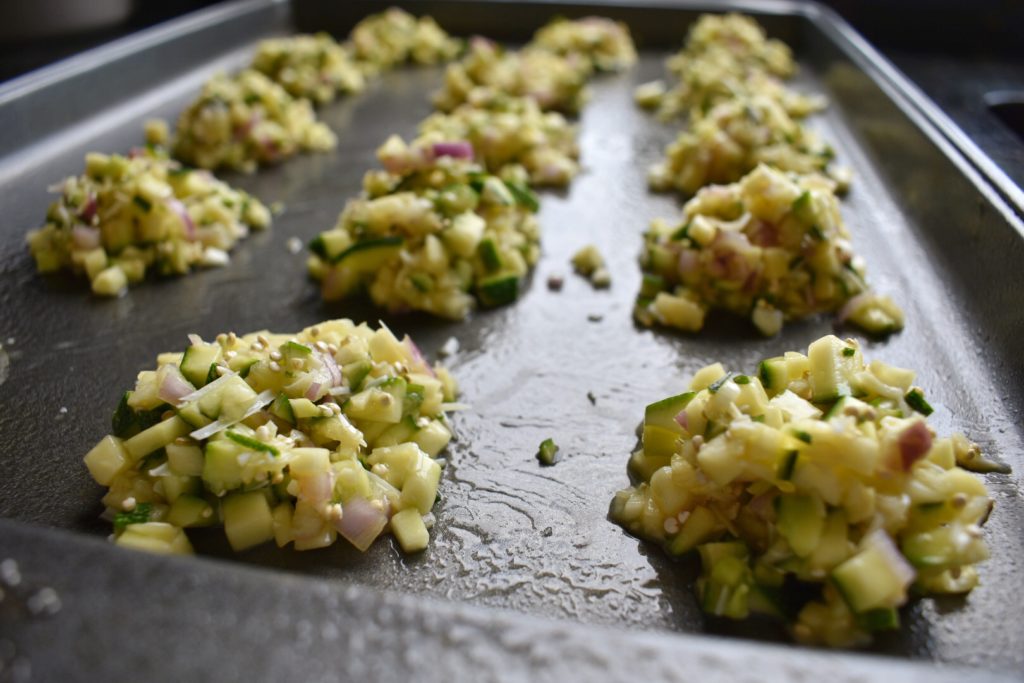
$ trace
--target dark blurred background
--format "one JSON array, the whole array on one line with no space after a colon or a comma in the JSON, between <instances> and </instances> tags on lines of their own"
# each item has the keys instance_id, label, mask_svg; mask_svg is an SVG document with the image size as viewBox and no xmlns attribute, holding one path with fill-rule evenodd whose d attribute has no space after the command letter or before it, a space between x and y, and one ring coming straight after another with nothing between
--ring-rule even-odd
<instances>
[{"instance_id":1,"label":"dark blurred background","mask_svg":"<svg viewBox=\"0 0 1024 683\"><path fill-rule=\"evenodd\" d=\"M1022 187L1024 182L1024 0L824 0L912 79ZM0 83L111 40L213 4L219 0L0 0ZM383 8L392 3L385 0L380 3Z\"/></svg>"},{"instance_id":2,"label":"dark blurred background","mask_svg":"<svg viewBox=\"0 0 1024 683\"><path fill-rule=\"evenodd\" d=\"M1010 60L1024 64L1024 0L824 0L883 51L923 53L971 59ZM0 0L0 82L121 36L221 1L208 0Z\"/></svg>"}]
</instances>

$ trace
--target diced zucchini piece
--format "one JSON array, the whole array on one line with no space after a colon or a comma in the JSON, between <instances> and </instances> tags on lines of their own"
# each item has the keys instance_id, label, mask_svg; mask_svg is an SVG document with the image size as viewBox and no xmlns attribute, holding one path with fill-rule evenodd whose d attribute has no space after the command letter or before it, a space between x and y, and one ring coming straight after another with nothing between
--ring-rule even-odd
<instances>
[{"instance_id":1,"label":"diced zucchini piece","mask_svg":"<svg viewBox=\"0 0 1024 683\"><path fill-rule=\"evenodd\" d=\"M833 335L828 335L811 343L808 349L808 357L811 369L810 380L813 401L817 403L823 403L835 401L841 396L849 394L850 390L848 379L843 372L846 358L843 354L843 350L849 346Z\"/></svg>"},{"instance_id":2,"label":"diced zucchini piece","mask_svg":"<svg viewBox=\"0 0 1024 683\"><path fill-rule=\"evenodd\" d=\"M536 457L542 465L550 466L555 464L556 460L556 455L559 449L552 439L548 438L541 442Z\"/></svg>"},{"instance_id":3,"label":"diced zucchini piece","mask_svg":"<svg viewBox=\"0 0 1024 683\"><path fill-rule=\"evenodd\" d=\"M407 477L419 468L421 459L431 460L413 443L405 443L396 446L375 448L367 458L367 462L371 465L383 464L387 466L387 473L383 477L388 483L400 489L404 484Z\"/></svg>"},{"instance_id":4,"label":"diced zucchini piece","mask_svg":"<svg viewBox=\"0 0 1024 683\"><path fill-rule=\"evenodd\" d=\"M775 357L761 361L758 374L761 382L765 390L769 396L773 396L785 390L788 385L788 373L786 360L782 357Z\"/></svg>"},{"instance_id":5,"label":"diced zucchini piece","mask_svg":"<svg viewBox=\"0 0 1024 683\"><path fill-rule=\"evenodd\" d=\"M380 434L373 442L374 447L381 447L392 446L410 441L418 429L414 420L410 415L406 415L398 424L391 425Z\"/></svg>"},{"instance_id":6,"label":"diced zucchini piece","mask_svg":"<svg viewBox=\"0 0 1024 683\"><path fill-rule=\"evenodd\" d=\"M342 367L342 372L347 384L353 391L357 391L365 378L373 367L368 360L358 360L347 364Z\"/></svg>"},{"instance_id":7,"label":"diced zucchini piece","mask_svg":"<svg viewBox=\"0 0 1024 683\"><path fill-rule=\"evenodd\" d=\"M923 391L915 387L906 393L905 400L910 407L919 413L926 416L930 415L935 411L925 398Z\"/></svg>"},{"instance_id":8,"label":"diced zucchini piece","mask_svg":"<svg viewBox=\"0 0 1024 683\"><path fill-rule=\"evenodd\" d=\"M108 435L103 438L84 458L85 464L94 480L102 486L109 486L114 479L127 468L130 461L134 459L127 452L121 439Z\"/></svg>"},{"instance_id":9,"label":"diced zucchini piece","mask_svg":"<svg viewBox=\"0 0 1024 683\"><path fill-rule=\"evenodd\" d=\"M507 304L516 300L519 292L519 276L512 274L507 275L498 275L482 280L477 287L478 296L483 306L494 307Z\"/></svg>"},{"instance_id":10,"label":"diced zucchini piece","mask_svg":"<svg viewBox=\"0 0 1024 683\"><path fill-rule=\"evenodd\" d=\"M369 478L366 471L357 460L342 460L331 465L335 475L335 491L343 504L352 498L356 497L366 499L370 499L372 495Z\"/></svg>"},{"instance_id":11,"label":"diced zucchini piece","mask_svg":"<svg viewBox=\"0 0 1024 683\"><path fill-rule=\"evenodd\" d=\"M274 456L280 455L280 451L275 446L263 442L257 439L237 431L230 430L226 430L225 433L226 438L234 442L245 449L266 452Z\"/></svg>"},{"instance_id":12,"label":"diced zucchini piece","mask_svg":"<svg viewBox=\"0 0 1024 683\"><path fill-rule=\"evenodd\" d=\"M720 524L714 514L707 507L699 506L692 510L676 535L668 542L668 550L670 554L678 556L684 554L704 542L719 532L721 528Z\"/></svg>"},{"instance_id":13,"label":"diced zucchini piece","mask_svg":"<svg viewBox=\"0 0 1024 683\"><path fill-rule=\"evenodd\" d=\"M272 516L275 542L278 547L283 547L293 540L292 533L292 524L293 508L290 502L285 501L277 505L272 512Z\"/></svg>"},{"instance_id":14,"label":"diced zucchini piece","mask_svg":"<svg viewBox=\"0 0 1024 683\"><path fill-rule=\"evenodd\" d=\"M408 508L393 515L390 522L392 530L404 553L412 553L422 551L427 547L429 540L429 534L419 512L414 508Z\"/></svg>"},{"instance_id":15,"label":"diced zucchini piece","mask_svg":"<svg viewBox=\"0 0 1024 683\"><path fill-rule=\"evenodd\" d=\"M488 237L481 240L476 251L488 272L494 272L500 270L502 266L502 260L496 244L493 239Z\"/></svg>"},{"instance_id":16,"label":"diced zucchini piece","mask_svg":"<svg viewBox=\"0 0 1024 683\"><path fill-rule=\"evenodd\" d=\"M416 509L419 514L428 514L436 501L441 471L439 464L420 452L420 457L414 470L407 475L401 488L400 507Z\"/></svg>"},{"instance_id":17,"label":"diced zucchini piece","mask_svg":"<svg viewBox=\"0 0 1024 683\"><path fill-rule=\"evenodd\" d=\"M899 614L895 608L890 607L871 610L858 615L857 620L858 624L863 628L869 631L890 630L898 629L900 625Z\"/></svg>"},{"instance_id":18,"label":"diced zucchini piece","mask_svg":"<svg viewBox=\"0 0 1024 683\"><path fill-rule=\"evenodd\" d=\"M293 477L312 477L328 472L331 466L330 459L330 451L324 448L295 448L290 451L291 457L289 461L289 471Z\"/></svg>"},{"instance_id":19,"label":"diced zucchini piece","mask_svg":"<svg viewBox=\"0 0 1024 683\"><path fill-rule=\"evenodd\" d=\"M644 453L647 457L658 458L668 458L677 451L681 434L677 431L668 429L653 425L644 425L642 439Z\"/></svg>"},{"instance_id":20,"label":"diced zucchini piece","mask_svg":"<svg viewBox=\"0 0 1024 683\"><path fill-rule=\"evenodd\" d=\"M339 229L333 229L321 233L310 242L309 249L326 261L331 262L335 261L342 253L352 245L352 239L346 230Z\"/></svg>"},{"instance_id":21,"label":"diced zucchini piece","mask_svg":"<svg viewBox=\"0 0 1024 683\"><path fill-rule=\"evenodd\" d=\"M781 481L789 481L792 477L799 455L799 450L789 450L784 453L777 463L776 472L777 478Z\"/></svg>"},{"instance_id":22,"label":"diced zucchini piece","mask_svg":"<svg viewBox=\"0 0 1024 683\"><path fill-rule=\"evenodd\" d=\"M438 455L447 445L452 437L450 430L439 420L432 420L426 425L418 429L412 436L412 440L419 445L422 450L429 456L434 457Z\"/></svg>"},{"instance_id":23,"label":"diced zucchini piece","mask_svg":"<svg viewBox=\"0 0 1024 683\"><path fill-rule=\"evenodd\" d=\"M225 498L222 507L225 531L232 549L237 552L259 545L274 538L274 530L273 517L266 497L260 490L246 493L234 493Z\"/></svg>"},{"instance_id":24,"label":"diced zucchini piece","mask_svg":"<svg viewBox=\"0 0 1024 683\"><path fill-rule=\"evenodd\" d=\"M205 500L197 496L185 494L178 497L171 506L166 519L169 523L182 528L208 526L218 521L212 506Z\"/></svg>"},{"instance_id":25,"label":"diced zucchini piece","mask_svg":"<svg viewBox=\"0 0 1024 683\"><path fill-rule=\"evenodd\" d=\"M290 411L296 420L303 419L317 418L323 416L318 406L308 399L302 398L295 398L288 401Z\"/></svg>"},{"instance_id":26,"label":"diced zucchini piece","mask_svg":"<svg viewBox=\"0 0 1024 683\"><path fill-rule=\"evenodd\" d=\"M650 308L661 323L686 331L697 332L704 326L705 310L696 302L684 296L676 296L663 291L656 294Z\"/></svg>"},{"instance_id":27,"label":"diced zucchini piece","mask_svg":"<svg viewBox=\"0 0 1024 683\"><path fill-rule=\"evenodd\" d=\"M333 415L329 417L310 419L306 424L309 433L314 442L320 446L330 446L332 451L357 453L360 447L365 444L363 434L352 425L344 415Z\"/></svg>"},{"instance_id":28,"label":"diced zucchini piece","mask_svg":"<svg viewBox=\"0 0 1024 683\"><path fill-rule=\"evenodd\" d=\"M133 462L171 443L178 438L186 435L193 430L190 425L176 416L172 417L153 426L126 440L123 444L126 451Z\"/></svg>"},{"instance_id":29,"label":"diced zucchini piece","mask_svg":"<svg viewBox=\"0 0 1024 683\"><path fill-rule=\"evenodd\" d=\"M486 221L480 216L472 212L464 212L453 219L451 227L444 231L442 239L451 251L463 258L470 258L474 255L483 236L486 225Z\"/></svg>"},{"instance_id":30,"label":"diced zucchini piece","mask_svg":"<svg viewBox=\"0 0 1024 683\"><path fill-rule=\"evenodd\" d=\"M644 426L653 426L679 434L683 434L684 430L676 418L686 407L697 393L691 391L650 404L645 409Z\"/></svg>"},{"instance_id":31,"label":"diced zucchini piece","mask_svg":"<svg viewBox=\"0 0 1024 683\"><path fill-rule=\"evenodd\" d=\"M183 405L176 409L176 414L193 428L198 429L211 423L213 420L202 413L200 410L198 402L191 402Z\"/></svg>"},{"instance_id":32,"label":"diced zucchini piece","mask_svg":"<svg viewBox=\"0 0 1024 683\"><path fill-rule=\"evenodd\" d=\"M989 558L989 552L978 529L969 529L958 523L951 523L932 530L911 535L901 541L901 551L914 566L931 569L945 569L978 563Z\"/></svg>"},{"instance_id":33,"label":"diced zucchini piece","mask_svg":"<svg viewBox=\"0 0 1024 683\"><path fill-rule=\"evenodd\" d=\"M690 387L691 391L697 392L708 387L723 376L727 374L721 363L714 363L703 368L698 371L691 380Z\"/></svg>"},{"instance_id":34,"label":"diced zucchini piece","mask_svg":"<svg viewBox=\"0 0 1024 683\"><path fill-rule=\"evenodd\" d=\"M279 394L270 406L269 411L271 414L295 426L298 418L295 414L288 398L285 394Z\"/></svg>"},{"instance_id":35,"label":"diced zucchini piece","mask_svg":"<svg viewBox=\"0 0 1024 683\"><path fill-rule=\"evenodd\" d=\"M239 447L228 439L207 442L204 451L204 464L202 478L208 488L215 494L220 495L228 491L239 488L242 484L242 468L238 458L240 451Z\"/></svg>"},{"instance_id":36,"label":"diced zucchini piece","mask_svg":"<svg viewBox=\"0 0 1024 683\"><path fill-rule=\"evenodd\" d=\"M148 522L128 525L121 534L116 537L115 543L120 546L160 554L180 554L184 555L193 554L193 549L183 530L171 524L160 522Z\"/></svg>"},{"instance_id":37,"label":"diced zucchini piece","mask_svg":"<svg viewBox=\"0 0 1024 683\"><path fill-rule=\"evenodd\" d=\"M401 378L393 378L388 381L379 385L365 390L351 397L344 407L345 414L351 418L396 424L402 419L403 402L406 391L406 382Z\"/></svg>"},{"instance_id":38,"label":"diced zucchini piece","mask_svg":"<svg viewBox=\"0 0 1024 683\"><path fill-rule=\"evenodd\" d=\"M335 262L360 274L374 273L401 251L404 240L402 236L389 236L364 240L357 242L339 254Z\"/></svg>"},{"instance_id":39,"label":"diced zucchini piece","mask_svg":"<svg viewBox=\"0 0 1024 683\"><path fill-rule=\"evenodd\" d=\"M808 557L818 545L825 527L825 510L820 498L802 495L782 495L777 500L777 526L780 534L786 539L794 553L801 558Z\"/></svg>"},{"instance_id":40,"label":"diced zucchini piece","mask_svg":"<svg viewBox=\"0 0 1024 683\"><path fill-rule=\"evenodd\" d=\"M91 289L96 295L114 297L119 296L127 290L128 281L125 272L117 265L113 265L103 269L91 280Z\"/></svg>"},{"instance_id":41,"label":"diced zucchini piece","mask_svg":"<svg viewBox=\"0 0 1024 683\"><path fill-rule=\"evenodd\" d=\"M368 342L368 349L374 361L392 363L407 362L409 358L406 349L403 345L386 326L382 327L373 333Z\"/></svg>"},{"instance_id":42,"label":"diced zucchini piece","mask_svg":"<svg viewBox=\"0 0 1024 683\"><path fill-rule=\"evenodd\" d=\"M217 363L222 358L222 347L215 343L201 343L190 345L185 351L179 367L182 374L193 386L198 387L205 386L211 366Z\"/></svg>"},{"instance_id":43,"label":"diced zucchini piece","mask_svg":"<svg viewBox=\"0 0 1024 683\"><path fill-rule=\"evenodd\" d=\"M912 579L907 578L903 559L883 530L877 530L867 537L858 553L838 566L832 573L832 580L853 612L860 613L881 608L897 607L905 601L907 587Z\"/></svg>"}]
</instances>

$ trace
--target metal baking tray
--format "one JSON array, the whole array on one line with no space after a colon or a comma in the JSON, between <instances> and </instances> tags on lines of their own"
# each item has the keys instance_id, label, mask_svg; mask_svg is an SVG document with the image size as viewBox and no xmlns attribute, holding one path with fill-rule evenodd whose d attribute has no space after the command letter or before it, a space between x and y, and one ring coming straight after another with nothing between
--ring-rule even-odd
<instances>
[{"instance_id":1,"label":"metal baking tray","mask_svg":"<svg viewBox=\"0 0 1024 683\"><path fill-rule=\"evenodd\" d=\"M442 77L442 68L400 69L320 113L339 136L338 148L229 181L287 208L271 230L240 243L228 267L140 285L118 300L96 300L71 277L36 275L23 236L44 218L48 185L80 170L85 151L125 151L140 142L143 119L176 116L212 72L245 64L257 39L298 30L328 29L340 35L381 2L251 1L221 5L61 63L0 88L0 343L0 559L16 560L22 582L4 583L0 611L0 677L30 671L36 678L77 677L348 679L360 674L386 680L599 678L705 676L713 680L789 680L826 673L838 682L882 675L934 681L973 676L1014 679L1024 668L1024 507L1020 485L1024 372L1018 341L1024 334L1023 208L984 172L989 162L933 121L934 107L834 14L817 5L794 2L481 2L401 2L413 12L433 14L452 33L521 41L552 15L604 14L628 22L642 53L636 69L594 81L594 98L580 116L583 173L567 190L542 196L543 255L524 297L512 306L476 314L464 324L383 315L362 301L325 305L305 273L305 256L287 251L289 238L307 240L333 223L387 134L412 135ZM833 330L827 317L789 325L777 339L759 339L744 322L717 315L699 337L640 329L630 319L642 233L652 217L676 215L680 200L646 191L645 170L677 132L633 107L632 88L656 76L698 12L749 11L793 47L802 67L796 86L828 94L832 106L810 124L832 141L857 178L842 211L877 289L892 294L907 311L907 330L884 342L866 341L868 356L918 369L941 431L963 430L1016 472L986 477L998 505L985 531L994 556L981 569L982 585L965 599L918 599L903 611L904 626L861 654L788 647L777 627L723 624L703 617L690 590L696 568L628 535L605 517L611 495L627 483L626 464L644 404L681 390L694 370L715 359L741 370ZM80 458L106 432L117 397L161 351L181 348L189 332L289 330L339 316L385 322L400 334L409 332L431 356L451 336L461 345L451 365L473 410L458 415L432 545L418 557L404 558L385 540L363 555L341 545L307 554L265 547L234 556L216 534L193 534L201 558L164 559L107 546L96 487ZM570 273L569 256L590 241L608 257L614 284L598 292ZM561 445L565 458L553 468L537 467L536 444L550 435ZM568 276L560 293L543 286L552 274Z\"/></svg>"}]
</instances>

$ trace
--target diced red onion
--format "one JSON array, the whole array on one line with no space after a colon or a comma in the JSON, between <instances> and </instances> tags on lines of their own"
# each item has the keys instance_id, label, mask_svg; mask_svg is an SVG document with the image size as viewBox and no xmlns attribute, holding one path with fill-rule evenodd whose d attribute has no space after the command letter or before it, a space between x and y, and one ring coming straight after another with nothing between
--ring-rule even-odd
<instances>
[{"instance_id":1,"label":"diced red onion","mask_svg":"<svg viewBox=\"0 0 1024 683\"><path fill-rule=\"evenodd\" d=\"M699 268L699 255L696 250L688 249L682 249L679 254L678 261L678 268L680 275L685 276L693 273Z\"/></svg>"},{"instance_id":2,"label":"diced red onion","mask_svg":"<svg viewBox=\"0 0 1024 683\"><path fill-rule=\"evenodd\" d=\"M330 387L339 386L343 384L343 375L334 357L329 353L319 353L320 360L330 377Z\"/></svg>"},{"instance_id":3,"label":"diced red onion","mask_svg":"<svg viewBox=\"0 0 1024 683\"><path fill-rule=\"evenodd\" d=\"M422 370L432 376L436 376L434 370L427 362L419 348L407 334L403 339L402 342L414 360L418 367L416 368Z\"/></svg>"},{"instance_id":4,"label":"diced red onion","mask_svg":"<svg viewBox=\"0 0 1024 683\"><path fill-rule=\"evenodd\" d=\"M185 238L189 241L196 241L197 235L196 226L189 213L186 206L179 200L173 197L166 200L166 204L169 209L179 216L182 222L184 230L183 230Z\"/></svg>"},{"instance_id":5,"label":"diced red onion","mask_svg":"<svg viewBox=\"0 0 1024 683\"><path fill-rule=\"evenodd\" d=\"M258 114L253 114L246 122L236 127L234 133L234 140L239 141L244 140L249 134L256 124L260 122L261 118Z\"/></svg>"},{"instance_id":6,"label":"diced red onion","mask_svg":"<svg viewBox=\"0 0 1024 683\"><path fill-rule=\"evenodd\" d=\"M95 195L90 194L86 202L80 209L78 214L80 219L88 224L91 223L96 214L98 206Z\"/></svg>"},{"instance_id":7,"label":"diced red onion","mask_svg":"<svg viewBox=\"0 0 1024 683\"><path fill-rule=\"evenodd\" d=\"M752 498L747 505L749 511L762 519L767 519L772 506L772 502L774 498L774 494L770 493L763 493Z\"/></svg>"},{"instance_id":8,"label":"diced red onion","mask_svg":"<svg viewBox=\"0 0 1024 683\"><path fill-rule=\"evenodd\" d=\"M321 292L322 298L326 301L332 301L340 299L347 292L347 288L349 281L349 275L344 266L331 268L325 275L321 286Z\"/></svg>"},{"instance_id":9,"label":"diced red onion","mask_svg":"<svg viewBox=\"0 0 1024 683\"><path fill-rule=\"evenodd\" d=\"M384 511L365 499L358 497L353 497L343 505L343 513L340 519L334 522L336 530L359 550L365 552L383 530L387 523L387 516Z\"/></svg>"},{"instance_id":10,"label":"diced red onion","mask_svg":"<svg viewBox=\"0 0 1024 683\"><path fill-rule=\"evenodd\" d=\"M931 449L933 437L925 422L919 420L907 427L900 435L898 441L901 459L901 463L903 471L909 471L915 462L921 458Z\"/></svg>"},{"instance_id":11,"label":"diced red onion","mask_svg":"<svg viewBox=\"0 0 1024 683\"><path fill-rule=\"evenodd\" d=\"M101 234L97 229L78 224L72 228L72 240L78 249L91 250L100 246L101 242Z\"/></svg>"},{"instance_id":12,"label":"diced red onion","mask_svg":"<svg viewBox=\"0 0 1024 683\"><path fill-rule=\"evenodd\" d=\"M319 398L322 385L318 382L313 381L309 386L304 396L311 401L315 401Z\"/></svg>"},{"instance_id":13,"label":"diced red onion","mask_svg":"<svg viewBox=\"0 0 1024 683\"><path fill-rule=\"evenodd\" d=\"M837 321L841 323L845 322L868 298L872 293L865 291L849 299L839 310L837 316Z\"/></svg>"},{"instance_id":14,"label":"diced red onion","mask_svg":"<svg viewBox=\"0 0 1024 683\"><path fill-rule=\"evenodd\" d=\"M159 398L174 407L178 407L181 403L183 398L194 391L194 387L185 380L178 372L169 371L165 373L157 392Z\"/></svg>"},{"instance_id":15,"label":"diced red onion","mask_svg":"<svg viewBox=\"0 0 1024 683\"><path fill-rule=\"evenodd\" d=\"M447 156L460 159L472 159L474 155L473 147L468 141L457 141L455 142L443 142L435 143L432 148L433 154L438 157Z\"/></svg>"},{"instance_id":16,"label":"diced red onion","mask_svg":"<svg viewBox=\"0 0 1024 683\"><path fill-rule=\"evenodd\" d=\"M676 423L680 425L684 429L689 429L688 418L688 414L685 409L677 414L674 419Z\"/></svg>"}]
</instances>

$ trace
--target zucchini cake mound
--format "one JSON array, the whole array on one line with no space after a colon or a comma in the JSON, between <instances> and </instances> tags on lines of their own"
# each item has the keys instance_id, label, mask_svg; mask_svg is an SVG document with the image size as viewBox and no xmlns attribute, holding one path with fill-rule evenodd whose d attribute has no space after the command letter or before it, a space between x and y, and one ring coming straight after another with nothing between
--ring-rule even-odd
<instances>
[{"instance_id":1,"label":"zucchini cake mound","mask_svg":"<svg viewBox=\"0 0 1024 683\"><path fill-rule=\"evenodd\" d=\"M938 438L926 420L932 410L911 371L864 359L856 341L827 336L811 343L807 355L793 352L761 362L758 376L736 375L717 363L696 372L688 392L646 406L641 448L633 454L628 467L637 484L614 495L610 516L635 535L662 544L668 553L678 556L696 549L702 564L696 587L703 610L712 615L738 620L759 613L785 621L798 641L839 647L867 643L874 631L899 627L898 609L907 602L909 589L925 594L963 594L979 583L975 565L990 556L981 528L995 504L984 483L968 471L1006 470L982 458L978 447L960 434Z\"/></svg>"},{"instance_id":2,"label":"zucchini cake mound","mask_svg":"<svg viewBox=\"0 0 1024 683\"><path fill-rule=\"evenodd\" d=\"M109 489L102 499L118 545L165 553L191 553L185 529L221 525L232 548L238 552L271 540L301 551L329 546L340 536L363 552L382 534L391 531L405 553L425 549L442 467L437 457L453 436L445 413L454 408L455 382L442 366L429 366L408 336L400 341L384 326L377 330L343 319L324 322L295 334L252 333L241 338L230 332L209 343L192 334L185 352L159 354L156 369L140 373L134 389L125 393L114 415L112 429L84 458L93 479Z\"/></svg>"}]
</instances>

